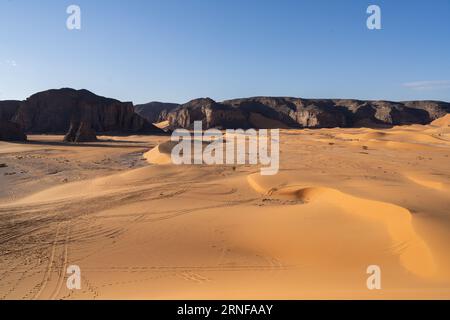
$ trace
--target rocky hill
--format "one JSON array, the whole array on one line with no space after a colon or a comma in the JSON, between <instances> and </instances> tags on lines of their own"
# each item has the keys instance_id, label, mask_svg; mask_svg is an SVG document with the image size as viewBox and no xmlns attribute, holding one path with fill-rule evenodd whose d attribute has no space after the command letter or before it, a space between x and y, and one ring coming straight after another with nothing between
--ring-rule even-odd
<instances>
[{"instance_id":1,"label":"rocky hill","mask_svg":"<svg viewBox=\"0 0 450 320\"><path fill-rule=\"evenodd\" d=\"M218 127L223 128L319 128L344 127L384 127L396 125L419 124L426 124L450 112L450 103L435 101L413 101L403 102L348 100L342 99L306 99L286 97L254 97L250 98L227 100L220 103L208 98L204 98L193 100L174 109L167 114L167 119L171 128L191 128L195 120L202 120L204 128Z\"/></svg>"},{"instance_id":2,"label":"rocky hill","mask_svg":"<svg viewBox=\"0 0 450 320\"><path fill-rule=\"evenodd\" d=\"M179 104L173 103L153 102L149 102L151 103L135 105L135 112L147 120L152 123L157 123L166 120L168 113L178 107L179 107Z\"/></svg>"},{"instance_id":3,"label":"rocky hill","mask_svg":"<svg viewBox=\"0 0 450 320\"><path fill-rule=\"evenodd\" d=\"M167 121L170 129L183 128L192 128L194 120L202 120L204 128L319 128L342 127L387 127L395 125L420 124L427 124L449 113L450 103L437 101L407 101L403 102L354 100L350 99L307 99L287 97L257 97L229 100L217 102L209 98L196 99L181 105L170 103L151 102L147 104L134 106L131 102L124 102L96 95L89 91L64 88L64 89L44 91L33 95L24 101L0 101L0 120L4 123L15 123L14 130L21 137L20 130L27 133L44 133L67 134L71 123L84 123L96 133L131 134L158 134L164 132L151 123ZM13 130L11 124L4 124L4 128L8 127Z\"/></svg>"},{"instance_id":4,"label":"rocky hill","mask_svg":"<svg viewBox=\"0 0 450 320\"><path fill-rule=\"evenodd\" d=\"M77 90L65 88L64 89L50 90L38 93L33 95L24 101L20 102L19 106L11 120L19 125L28 133L46 133L65 134L69 129L71 122L81 122L88 123L96 133L117 133L121 134L130 133L162 133L162 131L134 112L134 108L132 102L121 102L117 100L98 96L87 90Z\"/></svg>"}]
</instances>

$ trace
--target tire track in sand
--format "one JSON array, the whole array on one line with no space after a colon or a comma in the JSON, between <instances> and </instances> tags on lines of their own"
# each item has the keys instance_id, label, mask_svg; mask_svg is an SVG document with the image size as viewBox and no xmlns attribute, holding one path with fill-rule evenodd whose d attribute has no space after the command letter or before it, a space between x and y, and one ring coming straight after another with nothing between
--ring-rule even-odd
<instances>
[{"instance_id":1,"label":"tire track in sand","mask_svg":"<svg viewBox=\"0 0 450 320\"><path fill-rule=\"evenodd\" d=\"M55 300L59 294L61 290L62 286L64 282L68 260L68 244L70 240L71 230L71 226L72 225L68 224L66 232L64 241L63 258L63 262L60 270L58 276L58 281L57 285L50 298L51 300Z\"/></svg>"},{"instance_id":2,"label":"tire track in sand","mask_svg":"<svg viewBox=\"0 0 450 320\"><path fill-rule=\"evenodd\" d=\"M61 224L58 224L55 234L55 237L52 245L51 252L48 265L47 266L44 276L40 284L40 287L38 291L33 298L33 300L37 300L40 296L46 287L48 283L51 276L51 274L54 262L55 252L56 250L59 233L60 228Z\"/></svg>"}]
</instances>

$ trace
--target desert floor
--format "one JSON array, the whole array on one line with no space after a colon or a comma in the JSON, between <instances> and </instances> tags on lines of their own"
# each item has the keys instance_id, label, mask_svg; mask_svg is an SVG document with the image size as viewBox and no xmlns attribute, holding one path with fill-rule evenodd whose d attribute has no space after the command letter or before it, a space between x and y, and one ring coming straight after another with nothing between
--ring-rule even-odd
<instances>
[{"instance_id":1,"label":"desert floor","mask_svg":"<svg viewBox=\"0 0 450 320\"><path fill-rule=\"evenodd\" d=\"M380 129L281 130L280 172L275 176L260 176L258 166L178 166L164 163L168 156L158 145L168 140L167 136L100 137L100 142L75 145L62 144L62 136L29 136L30 142L19 144L0 142L0 299L174 299L217 298L290 299L367 298L371 299L422 298L450 299L450 131L446 123L432 126L417 125ZM367 290L368 265L378 265L381 269L382 290ZM77 264L81 270L81 290L68 290L66 268Z\"/></svg>"}]
</instances>

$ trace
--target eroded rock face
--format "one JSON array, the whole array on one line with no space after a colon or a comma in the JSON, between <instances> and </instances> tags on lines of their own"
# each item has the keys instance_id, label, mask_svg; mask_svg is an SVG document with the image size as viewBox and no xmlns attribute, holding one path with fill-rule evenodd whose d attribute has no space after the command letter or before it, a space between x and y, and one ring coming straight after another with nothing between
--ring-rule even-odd
<instances>
[{"instance_id":1,"label":"eroded rock face","mask_svg":"<svg viewBox=\"0 0 450 320\"><path fill-rule=\"evenodd\" d=\"M203 121L203 128L245 128L250 127L246 117L242 110L240 110L229 105L218 103L209 98L200 98L187 103L170 112L167 117L171 128L192 128L194 121Z\"/></svg>"},{"instance_id":2,"label":"eroded rock face","mask_svg":"<svg viewBox=\"0 0 450 320\"><path fill-rule=\"evenodd\" d=\"M3 141L26 141L27 137L20 126L16 123L9 121L0 119L0 140Z\"/></svg>"},{"instance_id":3,"label":"eroded rock face","mask_svg":"<svg viewBox=\"0 0 450 320\"><path fill-rule=\"evenodd\" d=\"M165 121L169 112L180 106L179 104L171 103L153 102L149 102L151 103L137 105L134 107L136 113L147 120L151 123L156 123L160 122Z\"/></svg>"},{"instance_id":4,"label":"eroded rock face","mask_svg":"<svg viewBox=\"0 0 450 320\"><path fill-rule=\"evenodd\" d=\"M22 129L18 124L11 121L14 117L19 107L21 102L13 100L9 100L7 101L0 101L0 140L5 141L26 141L27 137Z\"/></svg>"},{"instance_id":5,"label":"eroded rock face","mask_svg":"<svg viewBox=\"0 0 450 320\"><path fill-rule=\"evenodd\" d=\"M250 98L230 100L218 103L209 98L197 99L180 106L169 113L167 117L171 128L192 128L193 122L201 120L205 129L215 127L222 128L325 128L340 127L380 127L411 124L426 124L450 112L450 103L430 101L403 102L370 101L335 99L307 99L283 97L255 97Z\"/></svg>"},{"instance_id":6,"label":"eroded rock face","mask_svg":"<svg viewBox=\"0 0 450 320\"><path fill-rule=\"evenodd\" d=\"M134 108L132 104L98 96L86 90L60 89L38 93L23 101L0 101L0 119L15 122L27 132L34 133L47 133L62 134L67 132L72 121L89 123L96 133L143 134L164 134L162 130L156 127L152 123L168 120L170 129L183 128L192 128L194 121L202 121L204 128L316 128L347 127L387 127L395 125L426 124L450 112L450 103L435 101L410 101L402 102L380 101L366 101L350 99L306 99L286 97L258 97L229 100L219 103L209 98L196 99L182 105L154 102ZM135 110L144 116L136 115Z\"/></svg>"},{"instance_id":7,"label":"eroded rock face","mask_svg":"<svg viewBox=\"0 0 450 320\"><path fill-rule=\"evenodd\" d=\"M443 102L439 101L407 101L403 103L408 108L426 111L429 115L430 119L435 120L444 116L448 113L450 113L450 103Z\"/></svg>"},{"instance_id":8,"label":"eroded rock face","mask_svg":"<svg viewBox=\"0 0 450 320\"><path fill-rule=\"evenodd\" d=\"M81 142L93 142L97 141L96 133L95 132L90 124L85 122L71 122L71 124L69 130L65 136L64 138L64 142L80 143Z\"/></svg>"},{"instance_id":9,"label":"eroded rock face","mask_svg":"<svg viewBox=\"0 0 450 320\"><path fill-rule=\"evenodd\" d=\"M94 131L104 133L162 133L162 131L134 112L134 108L131 102L125 103L112 99L98 96L86 90L63 89L41 92L33 95L21 103L13 119L13 121L22 126L26 132L35 133L49 133L62 134L67 132L70 126L71 121L90 123Z\"/></svg>"},{"instance_id":10,"label":"eroded rock face","mask_svg":"<svg viewBox=\"0 0 450 320\"><path fill-rule=\"evenodd\" d=\"M3 101L0 101L0 120L3 120L10 121L13 119L17 112L21 103L21 101L13 100L7 100Z\"/></svg>"}]
</instances>

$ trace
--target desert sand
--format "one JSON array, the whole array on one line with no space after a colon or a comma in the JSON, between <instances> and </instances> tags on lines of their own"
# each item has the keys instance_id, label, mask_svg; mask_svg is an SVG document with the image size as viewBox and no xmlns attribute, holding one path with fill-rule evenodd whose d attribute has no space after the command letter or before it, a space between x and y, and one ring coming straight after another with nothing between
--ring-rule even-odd
<instances>
[{"instance_id":1,"label":"desert sand","mask_svg":"<svg viewBox=\"0 0 450 320\"><path fill-rule=\"evenodd\" d=\"M427 126L417 125L378 129L280 130L280 172L274 176L260 176L259 167L250 165L232 166L171 165L165 136L99 137L99 142L73 145L61 143L62 136L29 136L30 143L0 143L0 211L0 299L332 299L418 299L450 299L450 130L447 116ZM382 272L382 290L368 290L366 269L369 265L379 265ZM67 290L66 284L68 265L78 265L81 270L82 290Z\"/></svg>"}]
</instances>

